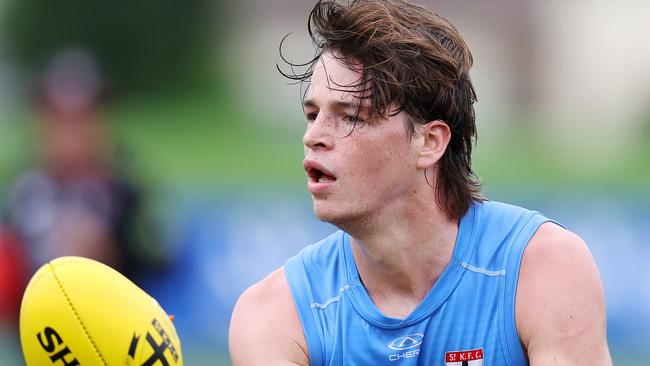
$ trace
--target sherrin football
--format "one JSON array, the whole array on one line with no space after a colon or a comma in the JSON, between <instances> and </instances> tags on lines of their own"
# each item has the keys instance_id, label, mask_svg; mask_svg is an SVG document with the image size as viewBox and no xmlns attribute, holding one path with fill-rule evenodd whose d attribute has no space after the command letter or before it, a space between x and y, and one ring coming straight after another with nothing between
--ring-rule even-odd
<instances>
[{"instance_id":1,"label":"sherrin football","mask_svg":"<svg viewBox=\"0 0 650 366\"><path fill-rule=\"evenodd\" d=\"M167 314L154 299L118 272L107 266L96 261L79 257L62 257L43 265L32 278L24 293L20 314L20 337L26 366L69 365L108 366L183 365L180 342L174 327Z\"/></svg>"}]
</instances>

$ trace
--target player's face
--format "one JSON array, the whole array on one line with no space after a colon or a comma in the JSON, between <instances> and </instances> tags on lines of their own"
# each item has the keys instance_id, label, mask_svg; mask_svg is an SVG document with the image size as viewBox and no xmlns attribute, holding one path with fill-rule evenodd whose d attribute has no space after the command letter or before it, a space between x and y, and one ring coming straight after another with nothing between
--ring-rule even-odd
<instances>
[{"instance_id":1,"label":"player's face","mask_svg":"<svg viewBox=\"0 0 650 366\"><path fill-rule=\"evenodd\" d=\"M398 212L393 209L407 204L408 196L413 193L416 177L421 176L416 167L417 150L405 127L407 122L403 113L365 123L368 117L367 110L362 107L359 114L359 123L354 128L358 102L368 103L355 97L353 93L339 90L358 83L362 74L349 68L326 52L316 66L304 104L304 110L308 123L303 139L305 154L304 164L308 180L308 188L312 195L315 214L320 219L341 226L363 220L382 212Z\"/></svg>"}]
</instances>

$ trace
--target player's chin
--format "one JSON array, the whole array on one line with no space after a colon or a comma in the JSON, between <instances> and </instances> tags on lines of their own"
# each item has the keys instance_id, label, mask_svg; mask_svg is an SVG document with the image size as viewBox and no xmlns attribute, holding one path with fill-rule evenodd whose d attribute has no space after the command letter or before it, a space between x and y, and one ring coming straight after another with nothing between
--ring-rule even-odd
<instances>
[{"instance_id":1,"label":"player's chin","mask_svg":"<svg viewBox=\"0 0 650 366\"><path fill-rule=\"evenodd\" d=\"M346 231L356 226L359 222L359 215L353 207L346 207L340 204L333 204L314 201L313 207L315 216L320 220L328 223L338 228Z\"/></svg>"},{"instance_id":2,"label":"player's chin","mask_svg":"<svg viewBox=\"0 0 650 366\"><path fill-rule=\"evenodd\" d=\"M341 207L334 204L333 202L318 198L313 196L313 210L315 215L319 220L330 223L338 221L342 217Z\"/></svg>"}]
</instances>

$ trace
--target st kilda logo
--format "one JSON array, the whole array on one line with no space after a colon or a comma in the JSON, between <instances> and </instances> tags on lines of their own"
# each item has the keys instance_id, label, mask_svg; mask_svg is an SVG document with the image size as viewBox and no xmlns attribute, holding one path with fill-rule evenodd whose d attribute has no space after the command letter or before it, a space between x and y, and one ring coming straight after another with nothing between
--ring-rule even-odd
<instances>
[{"instance_id":1,"label":"st kilda logo","mask_svg":"<svg viewBox=\"0 0 650 366\"><path fill-rule=\"evenodd\" d=\"M80 364L68 346L64 344L64 341L57 331L51 327L47 326L42 332L37 333L36 337L37 337L39 343L45 352L47 352L52 363L56 365L69 366L78 366Z\"/></svg>"},{"instance_id":2,"label":"st kilda logo","mask_svg":"<svg viewBox=\"0 0 650 366\"><path fill-rule=\"evenodd\" d=\"M149 356L141 356L138 358L145 361L137 366L151 366L156 365L169 366L173 364L177 364L179 360L179 354L172 341L160 322L154 318L151 322L149 329L144 336L144 340L141 334L134 333L130 345L128 354L131 359L137 362L136 357L138 353ZM173 360L173 363L169 363Z\"/></svg>"}]
</instances>

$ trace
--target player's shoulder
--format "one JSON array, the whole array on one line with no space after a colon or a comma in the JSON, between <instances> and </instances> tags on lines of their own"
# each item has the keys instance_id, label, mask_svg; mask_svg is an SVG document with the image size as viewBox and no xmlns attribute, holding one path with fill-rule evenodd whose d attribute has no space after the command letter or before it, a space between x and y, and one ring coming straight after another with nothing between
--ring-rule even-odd
<instances>
[{"instance_id":1,"label":"player's shoulder","mask_svg":"<svg viewBox=\"0 0 650 366\"><path fill-rule=\"evenodd\" d=\"M521 265L519 286L527 284L536 291L552 291L547 296L555 299L559 290L570 290L575 293L582 290L575 281L582 280L600 284L600 280L594 260L590 251L584 240L576 234L552 222L548 222L541 224L530 240L524 251Z\"/></svg>"},{"instance_id":2,"label":"player's shoulder","mask_svg":"<svg viewBox=\"0 0 650 366\"><path fill-rule=\"evenodd\" d=\"M298 365L308 364L308 353L299 318L293 303L288 283L286 279L283 267L280 267L242 293L235 306L231 320L229 336L229 347L232 360L234 365L281 364L291 363Z\"/></svg>"},{"instance_id":3,"label":"player's shoulder","mask_svg":"<svg viewBox=\"0 0 650 366\"><path fill-rule=\"evenodd\" d=\"M579 352L594 352L594 345L600 345L605 338L605 305L603 289L595 262L588 247L582 238L566 229L552 222L546 222L540 226L527 245L522 260L517 288L516 309L517 326L522 342L526 346L533 344L543 344L548 345L561 342L551 347L561 359L568 360L578 356ZM531 352L537 352L545 357L549 355L537 348L529 351L529 357L536 357Z\"/></svg>"},{"instance_id":4,"label":"player's shoulder","mask_svg":"<svg viewBox=\"0 0 650 366\"><path fill-rule=\"evenodd\" d=\"M231 332L234 326L244 325L244 328L251 329L262 327L268 323L267 318L291 318L297 316L292 303L292 299L288 284L285 275L284 267L280 267L272 272L263 279L246 289L240 296L236 303L231 322Z\"/></svg>"},{"instance_id":5,"label":"player's shoulder","mask_svg":"<svg viewBox=\"0 0 650 366\"><path fill-rule=\"evenodd\" d=\"M553 222L546 222L539 226L537 230L530 240L524 252L524 257L522 265L522 269L530 271L543 271L547 269L549 265L561 266L566 265L566 271L579 270L585 266L591 266L594 262L590 251L584 240L576 234ZM541 267L538 265L546 265Z\"/></svg>"},{"instance_id":6,"label":"player's shoulder","mask_svg":"<svg viewBox=\"0 0 650 366\"><path fill-rule=\"evenodd\" d=\"M339 255L344 238L344 233L337 231L320 241L304 248L296 255L288 260L283 267L277 269L244 291L236 303L231 319L229 337L229 345L231 357L235 365L278 364L309 364L307 344L291 287L300 294L307 293L312 294L328 290L321 285L325 283L336 283L325 279L337 276L328 272L332 262L340 260ZM312 276L318 278L318 284L307 283ZM314 272L320 275L313 276Z\"/></svg>"}]
</instances>

